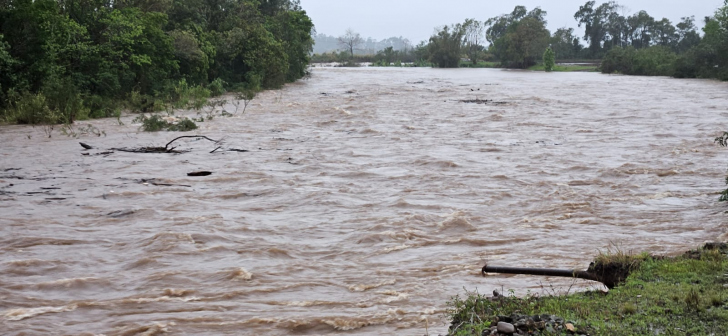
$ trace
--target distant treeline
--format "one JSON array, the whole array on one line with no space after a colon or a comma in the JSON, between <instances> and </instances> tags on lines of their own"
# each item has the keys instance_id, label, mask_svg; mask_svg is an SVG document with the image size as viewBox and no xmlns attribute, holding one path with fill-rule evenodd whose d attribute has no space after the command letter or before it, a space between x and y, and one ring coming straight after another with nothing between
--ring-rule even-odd
<instances>
[{"instance_id":1,"label":"distant treeline","mask_svg":"<svg viewBox=\"0 0 728 336\"><path fill-rule=\"evenodd\" d=\"M547 28L546 12L538 8L529 11L525 6L516 6L512 12L481 21L469 18L462 23L437 28L429 40L407 49L388 48L368 56L354 55L345 51L315 56L318 61L344 61L352 57L360 59L366 58L375 63L386 65L392 62L428 62L438 67L460 67L464 59L476 66L482 61L499 63L501 67L527 68L538 63L549 47L558 59L603 59L602 71L606 73L618 73L641 75L664 75L682 77L718 78L728 80L728 0L726 5L718 9L713 17L706 17L702 37L696 26L694 17L684 17L676 24L665 18L659 20L642 11L629 15L624 14L624 7L613 1L607 2L597 6L595 1L588 1L575 12L574 17L579 26L586 30L583 39L575 35L573 28L561 28L552 33ZM340 45L350 46L364 41L348 33L336 39Z\"/></svg>"},{"instance_id":2,"label":"distant treeline","mask_svg":"<svg viewBox=\"0 0 728 336\"><path fill-rule=\"evenodd\" d=\"M192 96L199 98L222 93L229 89L254 91L263 88L274 88L305 76L312 48L313 23L296 0L7 0L0 2L0 120L23 123L69 123L76 119L111 116L118 113L122 101L130 108L142 111L160 110L172 102Z\"/></svg>"},{"instance_id":3,"label":"distant treeline","mask_svg":"<svg viewBox=\"0 0 728 336\"><path fill-rule=\"evenodd\" d=\"M380 40L377 40L370 37L362 41L355 51L355 55L373 55L391 46L395 50L404 50L412 48L412 44L407 38L401 37L392 37ZM337 37L319 33L314 36L314 54L334 53L339 51L342 48Z\"/></svg>"}]
</instances>

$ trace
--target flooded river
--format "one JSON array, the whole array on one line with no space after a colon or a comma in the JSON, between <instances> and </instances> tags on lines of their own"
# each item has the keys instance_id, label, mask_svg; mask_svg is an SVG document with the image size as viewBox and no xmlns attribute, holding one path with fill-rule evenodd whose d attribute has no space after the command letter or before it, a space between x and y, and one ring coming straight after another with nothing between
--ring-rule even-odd
<instances>
[{"instance_id":1,"label":"flooded river","mask_svg":"<svg viewBox=\"0 0 728 336\"><path fill-rule=\"evenodd\" d=\"M613 76L590 73L543 73L481 69L326 69L313 69L313 78L260 94L244 113L200 123L197 132L224 143L188 139L175 142L185 154L103 153L114 147L163 146L180 133L140 133L130 117L89 122L107 135L68 137L55 130L50 140L39 127L1 126L0 136L0 335L326 335L436 335L447 331L443 316L449 296L473 289L487 294L495 288L547 293L555 288L600 286L587 282L523 276L480 276L484 262L505 266L586 268L597 252L616 245L625 250L678 253L708 240L726 239L726 205L717 202L728 164L728 150L713 144L713 138L728 128L728 82ZM188 177L186 173L203 170L214 172L210 177ZM79 140L97 148L84 151Z\"/></svg>"}]
</instances>

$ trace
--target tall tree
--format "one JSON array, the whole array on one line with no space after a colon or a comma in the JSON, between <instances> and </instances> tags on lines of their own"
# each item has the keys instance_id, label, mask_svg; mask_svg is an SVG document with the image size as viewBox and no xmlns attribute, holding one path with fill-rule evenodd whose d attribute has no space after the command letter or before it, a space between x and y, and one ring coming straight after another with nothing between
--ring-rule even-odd
<instances>
[{"instance_id":1,"label":"tall tree","mask_svg":"<svg viewBox=\"0 0 728 336\"><path fill-rule=\"evenodd\" d=\"M444 26L438 29L434 35L430 37L428 48L429 57L431 62L437 66L443 68L454 68L459 66L461 55L461 50L462 42L465 32L461 24L457 24L452 26Z\"/></svg>"},{"instance_id":2,"label":"tall tree","mask_svg":"<svg viewBox=\"0 0 728 336\"><path fill-rule=\"evenodd\" d=\"M697 31L697 28L695 24L695 20L694 15L690 17L682 17L681 22L676 25L679 40L676 47L676 52L684 52L696 46L700 43L701 39L700 35Z\"/></svg>"},{"instance_id":3,"label":"tall tree","mask_svg":"<svg viewBox=\"0 0 728 336\"><path fill-rule=\"evenodd\" d=\"M526 68L537 63L537 60L541 57L549 44L550 35L549 31L544 27L544 22L532 17L527 17L510 26L509 31L497 44L499 48L506 50L502 55L501 61L509 66L513 67Z\"/></svg>"},{"instance_id":4,"label":"tall tree","mask_svg":"<svg viewBox=\"0 0 728 336\"><path fill-rule=\"evenodd\" d=\"M652 27L652 32L654 39L655 44L658 45L672 47L676 47L679 37L677 30L667 18L663 18L663 19L659 21L655 21Z\"/></svg>"},{"instance_id":5,"label":"tall tree","mask_svg":"<svg viewBox=\"0 0 728 336\"><path fill-rule=\"evenodd\" d=\"M631 37L630 35L631 45L636 48L646 48L650 46L652 42L653 27L656 20L645 11L641 11L627 18L630 27Z\"/></svg>"},{"instance_id":6,"label":"tall tree","mask_svg":"<svg viewBox=\"0 0 728 336\"><path fill-rule=\"evenodd\" d=\"M546 25L545 15L548 14L539 7L529 12L525 6L516 6L510 14L506 14L491 18L485 21L484 25L486 29L486 38L488 42L493 43L497 40L505 36L508 31L509 26L527 17L530 17L542 22Z\"/></svg>"},{"instance_id":7,"label":"tall tree","mask_svg":"<svg viewBox=\"0 0 728 336\"><path fill-rule=\"evenodd\" d=\"M535 64L549 44L550 32L545 28L546 22L545 17L547 13L538 7L529 12L526 7L518 6L511 13L489 19L484 23L488 28L486 34L488 39L491 43L490 51L505 65L511 67L526 67Z\"/></svg>"},{"instance_id":8,"label":"tall tree","mask_svg":"<svg viewBox=\"0 0 728 336\"><path fill-rule=\"evenodd\" d=\"M551 48L559 59L574 59L579 57L579 53L583 47L579 42L579 38L574 35L574 28L561 28L554 32L550 40Z\"/></svg>"},{"instance_id":9,"label":"tall tree","mask_svg":"<svg viewBox=\"0 0 728 336\"><path fill-rule=\"evenodd\" d=\"M465 46L465 50L473 65L477 64L480 55L484 49L483 43L485 40L485 27L483 22L472 19L466 19L463 25L463 29L465 30L463 42Z\"/></svg>"},{"instance_id":10,"label":"tall tree","mask_svg":"<svg viewBox=\"0 0 728 336\"><path fill-rule=\"evenodd\" d=\"M614 24L609 24L620 18L619 12L622 7L613 1L606 2L595 8L595 1L588 1L585 5L580 6L579 10L575 13L574 17L578 22L580 28L583 24L585 28L585 34L584 38L589 44L589 50L594 57L602 55L604 50L603 43L610 42L617 38L618 27Z\"/></svg>"},{"instance_id":11,"label":"tall tree","mask_svg":"<svg viewBox=\"0 0 728 336\"><path fill-rule=\"evenodd\" d=\"M365 42L364 41L360 34L355 32L351 29L347 29L344 35L343 35L338 38L338 42L341 47L349 51L351 56L354 57L354 50L360 45Z\"/></svg>"}]
</instances>

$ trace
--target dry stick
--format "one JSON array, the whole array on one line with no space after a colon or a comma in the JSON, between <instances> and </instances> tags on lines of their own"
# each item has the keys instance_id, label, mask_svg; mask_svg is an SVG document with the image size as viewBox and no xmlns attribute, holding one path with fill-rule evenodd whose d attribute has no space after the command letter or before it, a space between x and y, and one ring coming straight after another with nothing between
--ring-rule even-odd
<instances>
[{"instance_id":1,"label":"dry stick","mask_svg":"<svg viewBox=\"0 0 728 336\"><path fill-rule=\"evenodd\" d=\"M211 139L205 136L197 135L193 135L195 136L181 136L174 139L165 145L165 149L166 149L170 146L169 145L178 140L184 138L203 138L210 141L215 142L216 144L220 142L221 141Z\"/></svg>"}]
</instances>

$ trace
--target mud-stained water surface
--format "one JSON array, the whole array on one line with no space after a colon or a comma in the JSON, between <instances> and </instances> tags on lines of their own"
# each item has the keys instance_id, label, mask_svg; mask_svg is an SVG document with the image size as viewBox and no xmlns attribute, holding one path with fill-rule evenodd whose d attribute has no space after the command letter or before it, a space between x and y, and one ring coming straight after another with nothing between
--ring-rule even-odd
<instances>
[{"instance_id":1,"label":"mud-stained water surface","mask_svg":"<svg viewBox=\"0 0 728 336\"><path fill-rule=\"evenodd\" d=\"M197 133L224 140L222 150L209 141L179 140L183 154L100 153L112 147L162 146L180 133L140 133L128 116L120 126L115 119L92 121L107 136L76 139L55 132L49 140L40 127L0 126L0 335L156 335L282 335L297 334L416 335L444 333L446 300L465 289L486 293L496 288L542 293L574 284L569 280L520 276L481 276L479 270L486 261L503 266L586 268L597 251L616 243L626 250L678 253L708 240L726 238L725 205L717 202L728 160L728 150L715 146L712 139L728 128L728 84L712 81L612 76L589 73L539 73L493 70L363 69L314 69L312 79L259 95L244 114L203 122ZM187 177L187 173L202 170L214 172L208 177ZM79 140L99 148L84 151ZM597 285L578 281L577 288ZM229 148L246 149L250 152L229 152Z\"/></svg>"}]
</instances>

